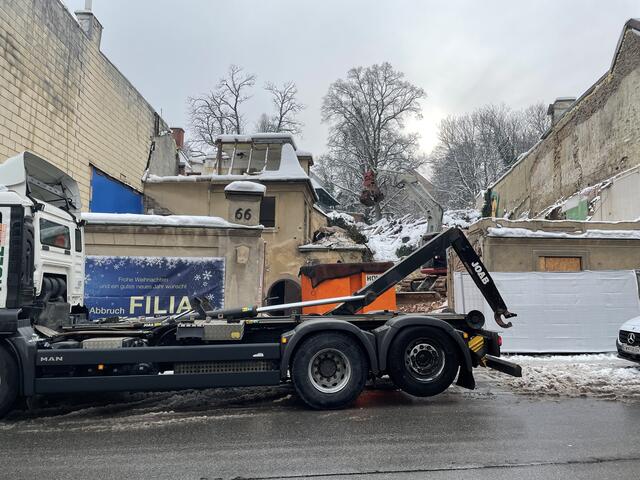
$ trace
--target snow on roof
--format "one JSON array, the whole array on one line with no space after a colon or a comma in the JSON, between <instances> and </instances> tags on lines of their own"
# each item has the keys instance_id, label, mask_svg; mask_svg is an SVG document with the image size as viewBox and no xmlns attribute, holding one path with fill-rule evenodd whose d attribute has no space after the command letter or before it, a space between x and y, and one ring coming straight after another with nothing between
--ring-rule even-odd
<instances>
[{"instance_id":1,"label":"snow on roof","mask_svg":"<svg viewBox=\"0 0 640 480\"><path fill-rule=\"evenodd\" d=\"M233 143L237 142L240 143L251 143L253 138L249 135L225 134L219 135L214 138L214 142Z\"/></svg>"},{"instance_id":2,"label":"snow on roof","mask_svg":"<svg viewBox=\"0 0 640 480\"><path fill-rule=\"evenodd\" d=\"M488 236L492 237L513 238L558 238L581 239L623 239L640 240L640 230L607 230L593 229L582 232L553 232L538 230L532 230L523 228L507 227L489 227L487 231Z\"/></svg>"},{"instance_id":3,"label":"snow on roof","mask_svg":"<svg viewBox=\"0 0 640 480\"><path fill-rule=\"evenodd\" d=\"M216 181L223 182L228 181L228 182L248 180L253 181L298 181L296 180L310 181L309 177L301 166L297 157L293 146L285 143L282 147L279 169L275 170L265 170L255 174L250 174L220 175L215 174L209 175L186 175L166 176L148 175L145 181L149 183L197 182L209 182Z\"/></svg>"},{"instance_id":4,"label":"snow on roof","mask_svg":"<svg viewBox=\"0 0 640 480\"><path fill-rule=\"evenodd\" d=\"M297 151L296 149L296 153L298 157L311 157L313 156L311 152L303 150L298 149Z\"/></svg>"},{"instance_id":5,"label":"snow on roof","mask_svg":"<svg viewBox=\"0 0 640 480\"><path fill-rule=\"evenodd\" d=\"M261 132L259 133L255 133L250 136L256 139L288 139L293 141L293 137L292 134L285 132Z\"/></svg>"},{"instance_id":6,"label":"snow on roof","mask_svg":"<svg viewBox=\"0 0 640 480\"><path fill-rule=\"evenodd\" d=\"M219 135L214 138L214 142L231 143L250 143L254 142L259 143L267 143L271 141L281 140L284 143L291 143L295 147L295 143L292 134L283 132L268 132L264 133L255 133L250 135L228 134Z\"/></svg>"},{"instance_id":7,"label":"snow on roof","mask_svg":"<svg viewBox=\"0 0 640 480\"><path fill-rule=\"evenodd\" d=\"M260 226L248 226L231 223L219 217L178 215L170 215L166 216L158 215L105 213L89 212L83 212L82 217L88 224L119 225L154 226L196 227L215 228L235 228L250 229L263 228Z\"/></svg>"},{"instance_id":8,"label":"snow on roof","mask_svg":"<svg viewBox=\"0 0 640 480\"><path fill-rule=\"evenodd\" d=\"M324 216L327 217L329 217L328 213L323 210L319 205L315 204L314 204L312 208L320 213ZM0 190L1 192L1 187Z\"/></svg>"},{"instance_id":9,"label":"snow on roof","mask_svg":"<svg viewBox=\"0 0 640 480\"><path fill-rule=\"evenodd\" d=\"M265 195L264 194L266 191L266 186L255 182L249 181L233 181L224 188L224 192L240 192Z\"/></svg>"},{"instance_id":10,"label":"snow on roof","mask_svg":"<svg viewBox=\"0 0 640 480\"><path fill-rule=\"evenodd\" d=\"M260 175L261 179L280 179L284 178L289 179L300 179L309 180L309 177L300 164L294 148L291 144L284 144L282 147L279 170L265 170Z\"/></svg>"}]
</instances>

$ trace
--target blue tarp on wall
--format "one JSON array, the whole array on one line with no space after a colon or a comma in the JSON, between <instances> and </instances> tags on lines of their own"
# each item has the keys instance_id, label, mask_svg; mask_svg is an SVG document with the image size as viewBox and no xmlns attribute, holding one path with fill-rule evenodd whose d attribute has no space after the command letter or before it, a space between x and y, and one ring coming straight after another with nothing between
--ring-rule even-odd
<instances>
[{"instance_id":1,"label":"blue tarp on wall","mask_svg":"<svg viewBox=\"0 0 640 480\"><path fill-rule=\"evenodd\" d=\"M189 299L195 296L206 297L215 308L222 308L224 304L224 258L112 256L86 256L85 304L89 309L90 319L95 319L115 316L132 317L181 313L190 309Z\"/></svg>"},{"instance_id":2,"label":"blue tarp on wall","mask_svg":"<svg viewBox=\"0 0 640 480\"><path fill-rule=\"evenodd\" d=\"M143 198L141 194L92 167L90 211L104 213L143 213Z\"/></svg>"}]
</instances>

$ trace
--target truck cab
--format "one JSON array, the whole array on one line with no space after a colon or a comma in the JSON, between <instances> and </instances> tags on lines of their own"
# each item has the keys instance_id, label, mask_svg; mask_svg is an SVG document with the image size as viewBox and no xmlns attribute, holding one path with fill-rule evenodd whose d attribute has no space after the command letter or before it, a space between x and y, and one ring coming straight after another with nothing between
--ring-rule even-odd
<instances>
[{"instance_id":1,"label":"truck cab","mask_svg":"<svg viewBox=\"0 0 640 480\"><path fill-rule=\"evenodd\" d=\"M30 152L23 152L0 164L0 281L0 308L3 312L2 317L27 316L35 323L53 327L70 323L70 314L83 312L84 258L82 222L78 219L81 205L78 184L67 174L40 157Z\"/></svg>"}]
</instances>

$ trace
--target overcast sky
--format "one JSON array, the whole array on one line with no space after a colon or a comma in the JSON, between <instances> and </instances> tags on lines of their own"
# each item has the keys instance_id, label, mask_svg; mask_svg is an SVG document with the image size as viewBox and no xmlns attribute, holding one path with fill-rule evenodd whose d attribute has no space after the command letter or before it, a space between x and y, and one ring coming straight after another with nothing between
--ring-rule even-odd
<instances>
[{"instance_id":1,"label":"overcast sky","mask_svg":"<svg viewBox=\"0 0 640 480\"><path fill-rule=\"evenodd\" d=\"M428 93L423 105L423 119L409 126L421 135L421 148L427 153L436 145L438 121L447 115L465 113L485 103L503 103L517 109L538 101L548 103L561 96L579 96L608 69L623 24L630 17L640 17L640 0L574 1L442 1L254 0L215 1L211 0L93 0L93 10L104 27L101 49L172 126L187 126L186 98L210 90L232 62L259 76L254 96L246 105L250 124L269 108L268 97L261 91L265 81L296 81L302 102L308 106L301 116L305 126L297 145L318 155L325 150L327 128L320 120L321 100L331 82L345 75L349 68L388 61ZM84 7L84 0L63 0L72 11Z\"/></svg>"}]
</instances>

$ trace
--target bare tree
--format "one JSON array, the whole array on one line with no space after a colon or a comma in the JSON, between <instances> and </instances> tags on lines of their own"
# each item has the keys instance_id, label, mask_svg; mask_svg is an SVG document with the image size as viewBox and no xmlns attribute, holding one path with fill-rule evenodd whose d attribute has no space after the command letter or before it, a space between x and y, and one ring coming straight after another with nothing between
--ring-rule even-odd
<instances>
[{"instance_id":1,"label":"bare tree","mask_svg":"<svg viewBox=\"0 0 640 480\"><path fill-rule=\"evenodd\" d=\"M219 88L227 94L223 96L225 106L231 114L232 124L234 129L234 133L239 134L243 133L244 118L240 111L240 106L251 97L244 92L255 85L256 75L245 73L241 67L235 65L231 65L226 78L220 80Z\"/></svg>"},{"instance_id":2,"label":"bare tree","mask_svg":"<svg viewBox=\"0 0 640 480\"><path fill-rule=\"evenodd\" d=\"M275 132L288 132L293 134L299 133L302 126L301 122L297 120L297 116L306 106L300 103L297 98L298 92L296 84L292 81L288 81L279 86L271 82L266 84L265 88L271 95L275 113L272 117L271 121Z\"/></svg>"},{"instance_id":3,"label":"bare tree","mask_svg":"<svg viewBox=\"0 0 640 480\"><path fill-rule=\"evenodd\" d=\"M254 128L256 132L275 132L274 127L270 117L266 113L262 113L256 123Z\"/></svg>"},{"instance_id":4,"label":"bare tree","mask_svg":"<svg viewBox=\"0 0 640 480\"><path fill-rule=\"evenodd\" d=\"M518 158L538 141L544 124L540 119L541 104L535 104L521 111L514 111L503 105L489 105L479 108L469 114L447 117L440 123L439 142L430 160L432 167L432 180L437 190L440 202L448 208L462 208L471 206L477 194L497 180Z\"/></svg>"},{"instance_id":5,"label":"bare tree","mask_svg":"<svg viewBox=\"0 0 640 480\"><path fill-rule=\"evenodd\" d=\"M256 131L263 132L286 132L294 134L300 133L301 128L303 125L297 118L298 113L306 107L297 100L298 91L294 82L289 81L280 86L270 82L265 85L265 90L269 92L274 109L274 113L270 116L265 113L261 115L255 125Z\"/></svg>"},{"instance_id":6,"label":"bare tree","mask_svg":"<svg viewBox=\"0 0 640 480\"><path fill-rule=\"evenodd\" d=\"M244 72L242 67L231 65L226 76L220 79L214 90L200 96L188 98L191 127L197 143L208 145L214 145L214 140L217 135L229 133L242 134L244 125L244 117L241 111L241 105L252 96L248 95L249 89L255 85L256 75Z\"/></svg>"},{"instance_id":7,"label":"bare tree","mask_svg":"<svg viewBox=\"0 0 640 480\"><path fill-rule=\"evenodd\" d=\"M403 73L394 70L389 62L364 68L359 66L348 71L346 78L335 81L323 99L322 120L330 124L328 143L329 153L325 160L326 166L336 171L335 186L355 204L357 200L371 209L375 220L380 219L385 211L392 211L393 201L402 195L398 174L416 169L425 161L418 153L418 135L403 133L407 118L421 116L420 100L426 96L424 90L405 80Z\"/></svg>"},{"instance_id":8,"label":"bare tree","mask_svg":"<svg viewBox=\"0 0 640 480\"><path fill-rule=\"evenodd\" d=\"M535 135L539 138L547 131L551 124L550 118L547 113L547 109L541 101L526 108L523 112L525 119L527 128L529 129L531 133Z\"/></svg>"}]
</instances>

